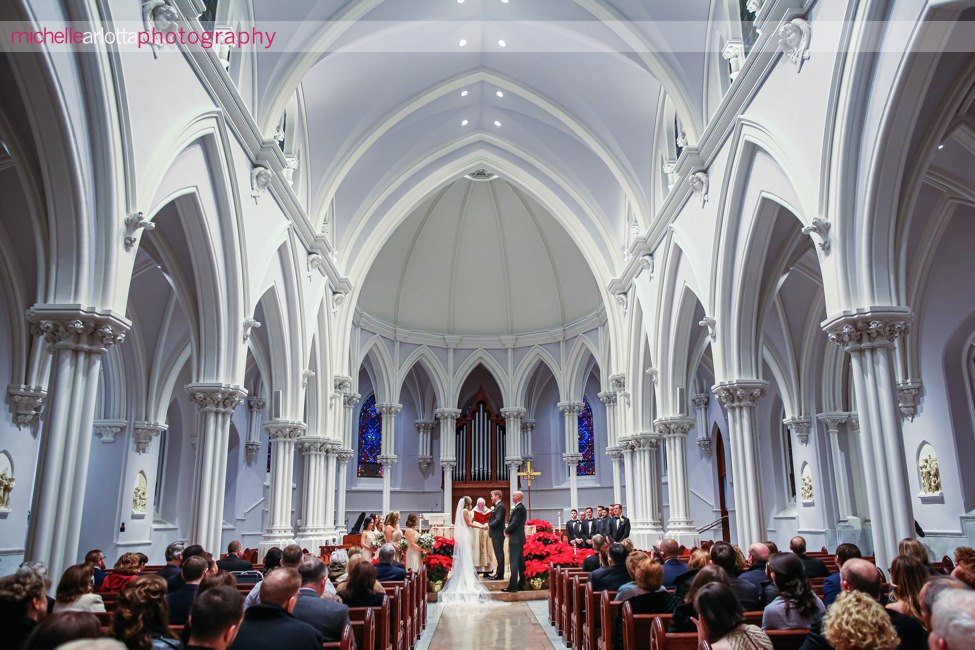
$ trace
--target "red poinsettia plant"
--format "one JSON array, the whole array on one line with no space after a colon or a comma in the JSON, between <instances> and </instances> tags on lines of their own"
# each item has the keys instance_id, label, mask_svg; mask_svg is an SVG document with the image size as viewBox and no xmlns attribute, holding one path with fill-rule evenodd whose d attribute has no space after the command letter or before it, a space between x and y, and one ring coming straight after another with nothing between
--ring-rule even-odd
<instances>
[{"instance_id":1,"label":"red poinsettia plant","mask_svg":"<svg viewBox=\"0 0 975 650\"><path fill-rule=\"evenodd\" d=\"M452 567L452 559L454 547L453 540L439 536L435 538L433 547L425 556L423 562L427 569L428 580L434 582L439 582L445 580Z\"/></svg>"},{"instance_id":2,"label":"red poinsettia plant","mask_svg":"<svg viewBox=\"0 0 975 650\"><path fill-rule=\"evenodd\" d=\"M434 541L434 545L429 554L446 556L452 558L454 547L454 540L441 536L437 536Z\"/></svg>"},{"instance_id":3,"label":"red poinsettia plant","mask_svg":"<svg viewBox=\"0 0 975 650\"><path fill-rule=\"evenodd\" d=\"M524 549L526 564L525 574L527 578L543 578L547 576L550 565L567 566L579 566L585 557L593 554L592 549L583 549L577 550L562 541L560 536L554 533L554 529L549 522L542 520L533 520L528 523L536 526L537 533L528 537Z\"/></svg>"},{"instance_id":4,"label":"red poinsettia plant","mask_svg":"<svg viewBox=\"0 0 975 650\"><path fill-rule=\"evenodd\" d=\"M537 532L554 532L554 529L551 523L545 520L537 519L533 519L526 522L526 526L535 526Z\"/></svg>"}]
</instances>

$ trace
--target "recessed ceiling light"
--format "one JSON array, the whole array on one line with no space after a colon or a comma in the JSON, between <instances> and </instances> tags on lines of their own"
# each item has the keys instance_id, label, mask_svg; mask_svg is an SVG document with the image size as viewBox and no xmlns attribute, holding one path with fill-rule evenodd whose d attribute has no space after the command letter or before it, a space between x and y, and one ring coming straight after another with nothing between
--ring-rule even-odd
<instances>
[{"instance_id":1,"label":"recessed ceiling light","mask_svg":"<svg viewBox=\"0 0 975 650\"><path fill-rule=\"evenodd\" d=\"M506 4L510 1L508 0L502 0L500 1L504 4Z\"/></svg>"},{"instance_id":2,"label":"recessed ceiling light","mask_svg":"<svg viewBox=\"0 0 975 650\"><path fill-rule=\"evenodd\" d=\"M456 0L458 4L463 4L465 0Z\"/></svg>"},{"instance_id":3,"label":"recessed ceiling light","mask_svg":"<svg viewBox=\"0 0 975 650\"><path fill-rule=\"evenodd\" d=\"M499 46L503 48L507 46L507 44L505 40L501 39L500 38L497 42Z\"/></svg>"},{"instance_id":4,"label":"recessed ceiling light","mask_svg":"<svg viewBox=\"0 0 975 650\"><path fill-rule=\"evenodd\" d=\"M501 127L501 122L495 119L494 124L497 127Z\"/></svg>"},{"instance_id":5,"label":"recessed ceiling light","mask_svg":"<svg viewBox=\"0 0 975 650\"><path fill-rule=\"evenodd\" d=\"M504 93L500 90L499 89L496 93L497 97L501 98L504 97Z\"/></svg>"},{"instance_id":6,"label":"recessed ceiling light","mask_svg":"<svg viewBox=\"0 0 975 650\"><path fill-rule=\"evenodd\" d=\"M458 44L461 47L465 47L468 43L467 39L461 39Z\"/></svg>"},{"instance_id":7,"label":"recessed ceiling light","mask_svg":"<svg viewBox=\"0 0 975 650\"><path fill-rule=\"evenodd\" d=\"M944 144L942 143L943 144L939 144L937 148L939 149L937 150L942 150L944 148Z\"/></svg>"},{"instance_id":8,"label":"recessed ceiling light","mask_svg":"<svg viewBox=\"0 0 975 650\"><path fill-rule=\"evenodd\" d=\"M469 121L467 119L463 119L465 120L462 120L461 125L464 126L468 125Z\"/></svg>"},{"instance_id":9,"label":"recessed ceiling light","mask_svg":"<svg viewBox=\"0 0 975 650\"><path fill-rule=\"evenodd\" d=\"M462 97L466 97L469 93L469 91L468 90L464 90L460 93Z\"/></svg>"}]
</instances>

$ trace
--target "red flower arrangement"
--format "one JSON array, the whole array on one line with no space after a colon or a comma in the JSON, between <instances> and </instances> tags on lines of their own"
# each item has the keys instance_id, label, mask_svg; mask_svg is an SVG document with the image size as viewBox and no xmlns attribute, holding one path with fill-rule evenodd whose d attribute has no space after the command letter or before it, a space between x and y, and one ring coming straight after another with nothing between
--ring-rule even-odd
<instances>
[{"instance_id":1,"label":"red flower arrangement","mask_svg":"<svg viewBox=\"0 0 975 650\"><path fill-rule=\"evenodd\" d=\"M526 522L526 526L535 526L537 532L555 532L551 523L545 520L537 519L533 519Z\"/></svg>"},{"instance_id":2,"label":"red flower arrangement","mask_svg":"<svg viewBox=\"0 0 975 650\"><path fill-rule=\"evenodd\" d=\"M547 577L549 565L568 566L580 566L584 558L594 553L591 549L583 549L577 550L562 541L560 536L555 534L552 526L549 522L542 520L531 520L528 524L535 525L538 532L528 537L524 549L526 564L525 574L527 578Z\"/></svg>"},{"instance_id":3,"label":"red flower arrangement","mask_svg":"<svg viewBox=\"0 0 975 650\"><path fill-rule=\"evenodd\" d=\"M454 547L454 541L445 537L437 536L435 539L433 548L429 554L446 556L452 558Z\"/></svg>"},{"instance_id":4,"label":"red flower arrangement","mask_svg":"<svg viewBox=\"0 0 975 650\"><path fill-rule=\"evenodd\" d=\"M438 536L435 539L433 548L426 555L423 562L426 567L429 581L438 582L445 580L452 567L452 557L454 549L454 541L447 538Z\"/></svg>"}]
</instances>

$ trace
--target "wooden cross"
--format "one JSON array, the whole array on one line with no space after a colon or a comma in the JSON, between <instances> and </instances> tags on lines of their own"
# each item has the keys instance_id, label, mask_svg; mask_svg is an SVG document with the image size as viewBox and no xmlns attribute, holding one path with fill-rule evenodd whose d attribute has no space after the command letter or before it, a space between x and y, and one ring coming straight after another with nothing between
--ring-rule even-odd
<instances>
[{"instance_id":1,"label":"wooden cross","mask_svg":"<svg viewBox=\"0 0 975 650\"><path fill-rule=\"evenodd\" d=\"M517 473L518 476L525 479L525 482L528 488L528 515L531 519L531 488L533 480L543 474L540 471L534 470L530 459L529 459L523 471Z\"/></svg>"}]
</instances>

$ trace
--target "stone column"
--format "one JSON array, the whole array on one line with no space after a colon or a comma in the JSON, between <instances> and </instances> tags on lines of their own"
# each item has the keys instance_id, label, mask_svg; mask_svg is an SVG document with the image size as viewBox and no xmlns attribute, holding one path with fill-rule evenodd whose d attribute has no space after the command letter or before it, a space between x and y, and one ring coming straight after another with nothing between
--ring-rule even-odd
<instances>
[{"instance_id":1,"label":"stone column","mask_svg":"<svg viewBox=\"0 0 975 650\"><path fill-rule=\"evenodd\" d=\"M654 421L655 431L664 439L669 475L668 487L669 503L669 520L667 528L667 535L688 547L696 545L698 540L697 532L690 515L690 499L687 475L687 466L686 449L688 433L695 423L693 418L679 416L660 418Z\"/></svg>"},{"instance_id":2,"label":"stone column","mask_svg":"<svg viewBox=\"0 0 975 650\"><path fill-rule=\"evenodd\" d=\"M766 394L767 382L759 380L738 380L731 382L721 382L712 388L717 399L725 408L727 413L729 441L732 455L732 464L735 469L734 494L735 499L737 540L741 547L766 538L766 528L762 505L757 450L757 426L755 420L755 407L758 400Z\"/></svg>"},{"instance_id":3,"label":"stone column","mask_svg":"<svg viewBox=\"0 0 975 650\"><path fill-rule=\"evenodd\" d=\"M623 504L622 493L621 466L623 464L624 452L624 448L619 445L607 450L607 454L611 460L612 474L614 493L614 502ZM627 506L629 509L631 503L628 499Z\"/></svg>"},{"instance_id":4,"label":"stone column","mask_svg":"<svg viewBox=\"0 0 975 650\"><path fill-rule=\"evenodd\" d=\"M336 469L337 453L339 442L335 440L330 440L330 445L326 452L325 461L325 506L324 521L323 525L326 531L326 537L330 540L336 539L337 534L335 518L336 494Z\"/></svg>"},{"instance_id":5,"label":"stone column","mask_svg":"<svg viewBox=\"0 0 975 650\"><path fill-rule=\"evenodd\" d=\"M622 490L620 472L620 463L623 455L618 440L618 430L617 409L618 393L614 391L607 391L598 393L598 397L604 405L606 410L607 432L607 448L606 452L611 460L614 502L622 503Z\"/></svg>"},{"instance_id":6,"label":"stone column","mask_svg":"<svg viewBox=\"0 0 975 650\"><path fill-rule=\"evenodd\" d=\"M99 312L70 305L44 305L31 307L27 318L45 337L53 352L48 416L41 432L25 557L46 563L53 579L57 580L66 567L78 561L80 534L100 367L104 351L123 341L131 323L109 311ZM43 401L42 395L21 391L14 407L23 417L17 424L38 411Z\"/></svg>"},{"instance_id":7,"label":"stone column","mask_svg":"<svg viewBox=\"0 0 975 650\"><path fill-rule=\"evenodd\" d=\"M872 307L842 314L822 323L831 341L843 346L850 355L860 430L860 445L876 564L887 568L895 554L899 540L914 536L912 500L908 487L908 477L894 375L892 352L895 340L908 332L912 314L906 307Z\"/></svg>"},{"instance_id":8,"label":"stone column","mask_svg":"<svg viewBox=\"0 0 975 650\"><path fill-rule=\"evenodd\" d=\"M623 458L623 464L625 487L626 506L631 522L631 528L636 525L636 522L639 518L639 512L640 504L636 502L634 489L636 482L634 471L633 451L634 447L631 436L620 436L619 442Z\"/></svg>"},{"instance_id":9,"label":"stone column","mask_svg":"<svg viewBox=\"0 0 975 650\"><path fill-rule=\"evenodd\" d=\"M695 409L697 436L696 440L698 446L706 458L710 458L713 454L708 415L708 408L710 400L710 396L705 393L692 396L692 403Z\"/></svg>"},{"instance_id":10,"label":"stone column","mask_svg":"<svg viewBox=\"0 0 975 650\"><path fill-rule=\"evenodd\" d=\"M456 437L456 421L462 412L458 409L448 408L442 408L435 411L435 417L440 423L440 433L441 447L440 458L443 475L443 491L444 495L443 512L450 517L453 517L452 486L453 473L457 462L455 449Z\"/></svg>"},{"instance_id":11,"label":"stone column","mask_svg":"<svg viewBox=\"0 0 975 650\"><path fill-rule=\"evenodd\" d=\"M382 504L382 510L385 514L391 511L391 476L393 467L399 458L395 453L395 417L402 409L402 404L382 403L377 405L377 409L382 416L382 453L378 458L381 465L383 477Z\"/></svg>"},{"instance_id":12,"label":"stone column","mask_svg":"<svg viewBox=\"0 0 975 650\"><path fill-rule=\"evenodd\" d=\"M558 407L564 418L564 434L565 438L564 445L565 452L563 458L567 465L571 507L579 508L577 477L577 466L582 457L578 450L578 414L585 404L581 402L559 402Z\"/></svg>"},{"instance_id":13,"label":"stone column","mask_svg":"<svg viewBox=\"0 0 975 650\"><path fill-rule=\"evenodd\" d=\"M826 427L829 438L830 452L838 518L842 522L848 522L854 516L850 489L847 472L848 461L844 456L839 443L839 426L848 421L848 414L844 412L829 412L820 414L818 418Z\"/></svg>"},{"instance_id":14,"label":"stone column","mask_svg":"<svg viewBox=\"0 0 975 650\"><path fill-rule=\"evenodd\" d=\"M632 492L632 500L629 506L632 527L631 536L636 544L643 548L649 548L663 536L662 519L659 507L659 491L660 480L658 460L660 437L649 433L636 433L620 440L625 446L625 453L629 458L628 462L632 470L627 476L627 489Z\"/></svg>"},{"instance_id":15,"label":"stone column","mask_svg":"<svg viewBox=\"0 0 975 650\"><path fill-rule=\"evenodd\" d=\"M334 379L336 394L341 396L342 402L342 413L336 416L338 429L332 437L340 444L329 453L334 455L337 468L336 477L337 489L329 490L330 495L334 493L336 518L334 531L338 538L347 531L346 514L345 516L348 469L348 462L355 458L355 443L353 429L354 417L354 408L362 398L360 394L351 392L351 379L339 376Z\"/></svg>"},{"instance_id":16,"label":"stone column","mask_svg":"<svg viewBox=\"0 0 975 650\"><path fill-rule=\"evenodd\" d=\"M523 459L522 448L521 423L523 418L527 413L526 409L518 407L507 407L501 409L500 414L506 419L506 450L505 463L508 469L510 494L518 490L518 475Z\"/></svg>"},{"instance_id":17,"label":"stone column","mask_svg":"<svg viewBox=\"0 0 975 650\"><path fill-rule=\"evenodd\" d=\"M260 435L262 429L263 417L263 412L266 402L264 398L259 396L252 396L247 399L249 414L247 440L245 447L246 461L248 465L252 465L257 460L258 454L261 448Z\"/></svg>"},{"instance_id":18,"label":"stone column","mask_svg":"<svg viewBox=\"0 0 975 650\"><path fill-rule=\"evenodd\" d=\"M341 448L336 451L335 456L338 469L337 476L338 486L337 495L336 518L336 530L345 535L348 531L346 519L346 504L347 482L349 461L355 458L355 454L354 450L346 448Z\"/></svg>"},{"instance_id":19,"label":"stone column","mask_svg":"<svg viewBox=\"0 0 975 650\"><path fill-rule=\"evenodd\" d=\"M268 524L260 545L261 553L274 546L282 547L294 541L294 531L291 524L294 454L297 441L304 434L306 427L304 423L286 420L271 420L264 425L271 442L271 470L268 506Z\"/></svg>"},{"instance_id":20,"label":"stone column","mask_svg":"<svg viewBox=\"0 0 975 650\"><path fill-rule=\"evenodd\" d=\"M536 419L524 419L521 421L522 437L523 437L522 442L523 458L526 460L533 460L533 443L532 438L536 423Z\"/></svg>"},{"instance_id":21,"label":"stone column","mask_svg":"<svg viewBox=\"0 0 975 650\"><path fill-rule=\"evenodd\" d=\"M436 423L432 421L416 420L415 426L418 436L418 466L423 476L427 477L433 463L432 450L432 433Z\"/></svg>"},{"instance_id":22,"label":"stone column","mask_svg":"<svg viewBox=\"0 0 975 650\"><path fill-rule=\"evenodd\" d=\"M296 543L317 555L320 546L325 544L328 531L325 525L325 495L326 457L332 442L323 437L304 437L299 440L298 445L303 457L303 484L301 492L302 506L302 522L297 531Z\"/></svg>"},{"instance_id":23,"label":"stone column","mask_svg":"<svg viewBox=\"0 0 975 650\"><path fill-rule=\"evenodd\" d=\"M209 551L217 553L222 546L222 530L230 421L232 413L245 399L246 391L240 387L216 383L199 383L185 386L189 397L199 407L201 419L201 429L197 436L189 542L199 544Z\"/></svg>"}]
</instances>

